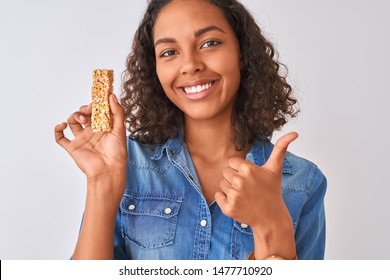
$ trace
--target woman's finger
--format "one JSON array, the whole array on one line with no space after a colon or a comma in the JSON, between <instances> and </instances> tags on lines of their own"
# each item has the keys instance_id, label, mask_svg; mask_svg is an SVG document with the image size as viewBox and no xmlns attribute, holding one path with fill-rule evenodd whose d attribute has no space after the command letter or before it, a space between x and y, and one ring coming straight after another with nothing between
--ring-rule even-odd
<instances>
[{"instance_id":1,"label":"woman's finger","mask_svg":"<svg viewBox=\"0 0 390 280\"><path fill-rule=\"evenodd\" d=\"M223 179L220 183L220 190L227 196L229 195L227 194L231 191L232 187L230 183L225 179Z\"/></svg>"},{"instance_id":2,"label":"woman's finger","mask_svg":"<svg viewBox=\"0 0 390 280\"><path fill-rule=\"evenodd\" d=\"M69 128L70 128L74 136L76 136L82 132L84 131L83 125L87 123L88 121L86 117L79 112L75 112L68 118L67 123L69 124Z\"/></svg>"},{"instance_id":3,"label":"woman's finger","mask_svg":"<svg viewBox=\"0 0 390 280\"><path fill-rule=\"evenodd\" d=\"M89 116L90 118L92 111L92 103L89 103L91 104L81 106L79 109L80 113L81 113L86 116Z\"/></svg>"},{"instance_id":4,"label":"woman's finger","mask_svg":"<svg viewBox=\"0 0 390 280\"><path fill-rule=\"evenodd\" d=\"M215 200L223 212L223 209L225 209L225 205L226 206L228 202L226 194L222 193L224 192L218 191L217 191L214 196Z\"/></svg>"},{"instance_id":5,"label":"woman's finger","mask_svg":"<svg viewBox=\"0 0 390 280\"><path fill-rule=\"evenodd\" d=\"M70 142L70 140L65 137L64 132L67 126L67 123L63 122L55 127L54 131L55 133L55 139L58 144L66 150L67 150Z\"/></svg>"},{"instance_id":6,"label":"woman's finger","mask_svg":"<svg viewBox=\"0 0 390 280\"><path fill-rule=\"evenodd\" d=\"M224 168L222 172L223 177L231 184L235 184L234 183L233 181L235 176L237 176L237 171L232 168L228 166Z\"/></svg>"},{"instance_id":7,"label":"woman's finger","mask_svg":"<svg viewBox=\"0 0 390 280\"><path fill-rule=\"evenodd\" d=\"M83 117L85 117L85 121L86 120L83 124L84 127L90 127L91 125L91 121L92 107L92 103L89 103L91 104L81 106L79 110Z\"/></svg>"}]
</instances>

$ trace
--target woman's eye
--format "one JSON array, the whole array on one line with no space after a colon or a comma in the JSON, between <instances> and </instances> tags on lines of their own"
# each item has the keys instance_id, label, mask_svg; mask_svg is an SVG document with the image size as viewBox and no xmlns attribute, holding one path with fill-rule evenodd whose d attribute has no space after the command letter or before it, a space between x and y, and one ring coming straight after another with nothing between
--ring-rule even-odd
<instances>
[{"instance_id":1,"label":"woman's eye","mask_svg":"<svg viewBox=\"0 0 390 280\"><path fill-rule=\"evenodd\" d=\"M159 56L162 57L169 57L176 54L176 51L172 50L169 50L164 52Z\"/></svg>"},{"instance_id":2,"label":"woman's eye","mask_svg":"<svg viewBox=\"0 0 390 280\"><path fill-rule=\"evenodd\" d=\"M206 48L215 46L220 44L220 42L211 40L206 42L202 45L202 48Z\"/></svg>"}]
</instances>

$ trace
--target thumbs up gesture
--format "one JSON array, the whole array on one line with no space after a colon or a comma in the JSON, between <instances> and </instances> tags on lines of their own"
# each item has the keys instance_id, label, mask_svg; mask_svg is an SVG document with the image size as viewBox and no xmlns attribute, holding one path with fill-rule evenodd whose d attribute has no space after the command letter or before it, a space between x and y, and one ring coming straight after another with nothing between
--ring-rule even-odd
<instances>
[{"instance_id":1,"label":"thumbs up gesture","mask_svg":"<svg viewBox=\"0 0 390 280\"><path fill-rule=\"evenodd\" d=\"M263 166L259 166L249 161L239 158L231 158L228 162L228 166L223 169L223 178L220 184L220 191L216 192L215 197L216 201L224 214L242 223L250 225L253 230L256 244L256 240L265 248L271 247L269 252L260 252L265 256L276 253L272 247L274 245L268 243L281 232L283 232L283 242L287 242L287 247L294 245L293 228L292 220L282 197L282 170L284 158L288 145L298 137L298 133L292 132L281 137L275 144L272 152L268 160ZM295 251L295 245L294 248L286 251L293 259ZM257 250L256 251L256 256L261 257ZM281 244L278 239L274 242ZM282 251L283 247L276 250ZM280 232L274 235L273 232Z\"/></svg>"}]
</instances>

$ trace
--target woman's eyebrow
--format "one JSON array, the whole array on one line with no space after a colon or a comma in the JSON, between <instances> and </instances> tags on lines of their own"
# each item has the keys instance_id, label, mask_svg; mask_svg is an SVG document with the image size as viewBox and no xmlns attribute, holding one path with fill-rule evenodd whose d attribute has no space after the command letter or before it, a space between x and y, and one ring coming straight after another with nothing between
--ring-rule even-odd
<instances>
[{"instance_id":1,"label":"woman's eyebrow","mask_svg":"<svg viewBox=\"0 0 390 280\"><path fill-rule=\"evenodd\" d=\"M209 26L204 28L203 28L196 31L194 33L195 38L197 38L206 33L212 31L218 31L224 33L226 32L222 29L216 26ZM158 44L165 43L177 43L176 39L168 37L164 38L162 38L156 41L154 45L155 48Z\"/></svg>"},{"instance_id":2,"label":"woman's eyebrow","mask_svg":"<svg viewBox=\"0 0 390 280\"><path fill-rule=\"evenodd\" d=\"M177 43L177 41L173 38L162 38L158 40L157 40L154 45L155 48L158 44L165 43Z\"/></svg>"},{"instance_id":3,"label":"woman's eyebrow","mask_svg":"<svg viewBox=\"0 0 390 280\"><path fill-rule=\"evenodd\" d=\"M224 33L226 32L222 29L216 26L209 26L198 30L194 32L194 35L196 38L208 32L213 31L218 31Z\"/></svg>"}]
</instances>

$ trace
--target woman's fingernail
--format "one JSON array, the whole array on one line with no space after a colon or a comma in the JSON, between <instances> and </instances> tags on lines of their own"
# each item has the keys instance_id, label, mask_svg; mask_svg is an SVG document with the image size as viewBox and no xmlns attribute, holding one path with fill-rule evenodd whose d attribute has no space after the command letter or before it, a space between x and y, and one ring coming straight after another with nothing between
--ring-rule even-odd
<instances>
[{"instance_id":1,"label":"woman's fingernail","mask_svg":"<svg viewBox=\"0 0 390 280\"><path fill-rule=\"evenodd\" d=\"M117 98L115 94L113 94L112 93L114 102L118 104L119 103Z\"/></svg>"},{"instance_id":2,"label":"woman's fingernail","mask_svg":"<svg viewBox=\"0 0 390 280\"><path fill-rule=\"evenodd\" d=\"M86 122L86 118L82 115L80 115L79 118L82 123L85 123Z\"/></svg>"}]
</instances>

